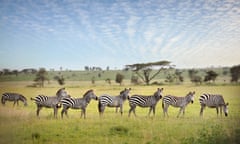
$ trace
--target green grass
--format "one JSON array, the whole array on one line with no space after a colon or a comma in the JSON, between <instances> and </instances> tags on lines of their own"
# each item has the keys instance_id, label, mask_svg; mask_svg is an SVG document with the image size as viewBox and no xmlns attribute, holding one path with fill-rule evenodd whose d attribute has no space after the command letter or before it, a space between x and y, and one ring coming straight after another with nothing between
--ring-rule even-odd
<instances>
[{"instance_id":1,"label":"green grass","mask_svg":"<svg viewBox=\"0 0 240 144\"><path fill-rule=\"evenodd\" d=\"M0 105L0 143L26 144L27 143L45 143L49 144L56 143L64 144L75 143L86 143L90 144L105 143L129 144L133 143L144 144L173 143L179 144L184 143L208 143L205 140L215 143L219 142L218 139L228 143L239 143L240 127L240 86L228 85L219 85L211 86L207 85L197 86L188 84L182 85L164 85L164 95L170 94L184 96L190 91L196 91L195 102L186 108L186 113L184 117L176 118L179 109L171 107L169 109L169 118L164 118L163 115L160 101L157 106L156 111L156 116L147 117L148 108L136 108L137 118L132 115L129 119L127 115L129 110L128 101L124 105L124 113L122 117L119 113L115 113L115 109L111 108L106 108L104 116L100 119L97 109L97 101L92 100L87 109L86 115L86 119L80 119L80 110L68 110L69 118L60 118L60 108L59 112L58 119L53 119L53 110L44 108L40 112L40 118L36 118L36 105L29 99L39 94L52 95L60 88L56 83L52 83L43 88L39 88L25 87L31 82L0 82L0 93L9 92L20 92L28 98L28 107L24 107L22 103L18 106L13 107L13 103L7 102L5 106ZM75 97L82 96L88 89L94 89L96 95L100 95L106 93L113 95L117 95L124 87L132 87L131 94L137 94L150 95L156 90L158 86L134 86L125 84L125 86L112 85L110 86L103 82L92 85L87 82L69 82L65 86L68 93ZM199 117L200 106L198 100L199 96L205 92L222 94L227 102L229 102L229 117L217 117L215 109L206 108L202 118Z\"/></svg>"}]
</instances>

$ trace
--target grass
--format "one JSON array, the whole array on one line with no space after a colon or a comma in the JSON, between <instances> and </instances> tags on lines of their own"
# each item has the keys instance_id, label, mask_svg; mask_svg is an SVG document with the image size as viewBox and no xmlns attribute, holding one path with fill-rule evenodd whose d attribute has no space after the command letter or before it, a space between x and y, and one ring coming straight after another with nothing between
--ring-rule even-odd
<instances>
[{"instance_id":1,"label":"grass","mask_svg":"<svg viewBox=\"0 0 240 144\"><path fill-rule=\"evenodd\" d=\"M75 143L95 143L93 144L108 143L127 144L136 143L143 144L174 143L178 144L187 143L206 143L210 142L215 143L222 141L229 143L239 143L240 127L240 86L228 85L218 85L212 86L206 85L198 86L186 84L184 85L164 85L164 95L171 94L184 96L190 91L196 91L195 102L186 108L186 113L184 117L176 118L179 109L169 107L169 118L164 118L163 115L160 101L156 109L156 116L147 117L148 109L136 107L137 118L132 115L129 119L127 115L129 110L128 101L124 105L124 113L122 117L119 113L115 113L115 109L111 108L106 108L104 116L100 119L97 109L97 101L92 100L87 109L86 115L86 119L80 119L80 110L68 110L69 118L64 117L62 120L58 114L58 119L53 119L53 110L44 108L40 112L40 118L36 118L36 105L29 99L39 94L54 95L58 88L61 88L56 84L52 83L43 88L39 88L25 87L30 83L26 81L24 82L0 82L0 93L9 92L20 92L28 98L28 106L24 107L22 102L19 106L13 107L13 103L7 102L5 106L0 105L0 143L25 143L45 143L49 144L56 143L64 144ZM65 90L74 97L81 97L88 89L93 89L98 96L105 93L116 95L125 87L132 87L131 94L137 94L150 95L156 90L158 86L137 86L127 85L123 86L113 85L109 86L103 82L92 85L87 82L68 82ZM205 92L222 94L225 97L225 101L229 102L229 117L217 117L215 109L205 108L203 118L199 117L200 106L198 100L199 96Z\"/></svg>"}]
</instances>

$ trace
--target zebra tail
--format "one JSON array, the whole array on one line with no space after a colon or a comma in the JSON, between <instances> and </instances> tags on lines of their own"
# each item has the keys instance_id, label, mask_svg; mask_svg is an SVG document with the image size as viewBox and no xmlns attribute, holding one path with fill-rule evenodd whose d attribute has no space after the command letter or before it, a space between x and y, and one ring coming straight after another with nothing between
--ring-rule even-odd
<instances>
[{"instance_id":1,"label":"zebra tail","mask_svg":"<svg viewBox=\"0 0 240 144\"><path fill-rule=\"evenodd\" d=\"M4 97L2 95L1 102L3 105L4 103Z\"/></svg>"},{"instance_id":2,"label":"zebra tail","mask_svg":"<svg viewBox=\"0 0 240 144\"><path fill-rule=\"evenodd\" d=\"M36 101L36 99L31 97L30 100L32 100Z\"/></svg>"}]
</instances>

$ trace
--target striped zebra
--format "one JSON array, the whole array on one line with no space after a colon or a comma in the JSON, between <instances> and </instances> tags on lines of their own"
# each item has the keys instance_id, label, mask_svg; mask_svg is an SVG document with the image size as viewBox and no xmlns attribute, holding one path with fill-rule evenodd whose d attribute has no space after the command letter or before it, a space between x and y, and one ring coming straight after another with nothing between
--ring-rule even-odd
<instances>
[{"instance_id":1,"label":"striped zebra","mask_svg":"<svg viewBox=\"0 0 240 144\"><path fill-rule=\"evenodd\" d=\"M68 118L67 111L70 108L75 109L79 109L83 110L81 112L81 118L84 114L84 118L86 118L86 109L91 100L92 99L93 99L97 100L98 98L94 93L94 91L92 90L88 90L83 96L82 98L73 98L69 97L65 98L62 99L61 102L63 106L63 108L61 112L61 116L63 119L63 115L65 112L65 114Z\"/></svg>"},{"instance_id":2,"label":"striped zebra","mask_svg":"<svg viewBox=\"0 0 240 144\"><path fill-rule=\"evenodd\" d=\"M49 108L53 108L54 110L54 116L56 119L57 115L57 111L59 107L60 109L61 105L60 100L64 97L69 97L69 96L65 90L65 88L62 88L57 91L56 96L51 96L39 95L34 98L31 98L31 100L34 100L37 106L37 109L36 114L39 118L39 113L42 108L44 107Z\"/></svg>"},{"instance_id":3,"label":"striped zebra","mask_svg":"<svg viewBox=\"0 0 240 144\"><path fill-rule=\"evenodd\" d=\"M130 90L131 90L131 88L127 89L126 87L124 90L120 92L120 95L116 96L112 96L105 94L100 96L99 99L98 108L100 116L102 116L104 112L106 106L109 107L115 107L117 111L118 106L119 108L120 106L120 112L122 116L123 112L123 103L128 99Z\"/></svg>"},{"instance_id":4,"label":"striped zebra","mask_svg":"<svg viewBox=\"0 0 240 144\"><path fill-rule=\"evenodd\" d=\"M2 94L2 96L1 101L4 106L5 104L5 102L8 101L13 101L14 102L13 105L14 107L17 102L17 105L19 105L18 101L20 100L21 101L24 103L24 106L27 106L27 101L26 96L25 98L22 94L14 93L6 93Z\"/></svg>"},{"instance_id":5,"label":"striped zebra","mask_svg":"<svg viewBox=\"0 0 240 144\"><path fill-rule=\"evenodd\" d=\"M137 105L138 106L145 108L143 107L150 107L148 115L149 117L152 110L153 111L153 115L155 115L155 108L158 102L162 97L162 94L163 88L158 88L156 92L153 95L149 96L136 95L132 95L129 99L129 104L130 108L128 117L129 115L129 118L132 111L136 117L135 109Z\"/></svg>"},{"instance_id":6,"label":"striped zebra","mask_svg":"<svg viewBox=\"0 0 240 144\"><path fill-rule=\"evenodd\" d=\"M168 109L169 105L173 106L174 107L180 107L179 113L178 113L177 117L179 117L182 111L183 117L185 113L185 109L187 105L191 102L192 104L194 101L194 96L195 92L193 91L194 92L190 92L184 97L180 97L169 95L165 96L162 101L162 105L164 116L164 118L166 113L168 117Z\"/></svg>"},{"instance_id":7,"label":"striped zebra","mask_svg":"<svg viewBox=\"0 0 240 144\"><path fill-rule=\"evenodd\" d=\"M203 111L206 106L210 108L216 108L217 116L219 112L219 107L220 109L220 113L222 117L222 108L225 115L226 116L228 116L228 107L229 103L225 103L224 99L222 95L214 94L204 94L202 95L201 95L199 99L201 107L200 112L200 116L204 115L203 114Z\"/></svg>"}]
</instances>

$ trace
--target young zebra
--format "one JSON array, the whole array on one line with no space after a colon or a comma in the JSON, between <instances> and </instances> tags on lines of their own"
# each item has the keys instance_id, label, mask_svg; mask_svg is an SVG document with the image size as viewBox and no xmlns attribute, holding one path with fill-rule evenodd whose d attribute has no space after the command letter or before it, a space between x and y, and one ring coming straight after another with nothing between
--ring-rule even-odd
<instances>
[{"instance_id":1,"label":"young zebra","mask_svg":"<svg viewBox=\"0 0 240 144\"><path fill-rule=\"evenodd\" d=\"M98 98L94 93L94 91L92 90L88 90L83 96L82 98L70 98L72 97L64 98L62 99L61 102L63 106L63 108L61 112L61 116L63 119L63 115L65 112L65 114L68 118L67 111L70 108L75 109L79 109L83 110L81 112L81 118L84 114L84 118L86 118L86 109L88 104L90 103L91 99L93 99L97 100Z\"/></svg>"},{"instance_id":2,"label":"young zebra","mask_svg":"<svg viewBox=\"0 0 240 144\"><path fill-rule=\"evenodd\" d=\"M220 113L222 117L222 107L226 117L227 115L228 117L228 107L229 103L225 103L224 99L222 95L212 94L204 94L202 95L201 95L199 99L201 107L200 112L200 116L204 115L203 114L203 111L206 106L208 106L210 108L216 108L217 116L219 112L219 107L220 109Z\"/></svg>"},{"instance_id":3,"label":"young zebra","mask_svg":"<svg viewBox=\"0 0 240 144\"><path fill-rule=\"evenodd\" d=\"M39 118L39 113L43 106L44 107L49 108L53 108L54 110L54 115L55 119L57 116L57 112L58 108L60 108L61 107L60 100L65 97L69 97L69 96L65 90L65 88L62 88L57 91L56 96L52 96L38 95L37 97L33 98L30 99L33 100L34 100L37 106L37 109L36 114Z\"/></svg>"},{"instance_id":4,"label":"young zebra","mask_svg":"<svg viewBox=\"0 0 240 144\"><path fill-rule=\"evenodd\" d=\"M120 107L121 116L123 113L123 104L125 100L129 97L129 93L131 89L132 88L127 89L125 88L124 90L120 92L120 95L116 96L112 96L105 94L100 96L99 99L98 108L100 116L102 116L104 112L106 106L111 107L116 107L116 108Z\"/></svg>"},{"instance_id":5,"label":"young zebra","mask_svg":"<svg viewBox=\"0 0 240 144\"><path fill-rule=\"evenodd\" d=\"M184 117L185 111L185 109L187 105L191 102L192 104L194 101L194 96L195 92L190 92L184 97L180 97L168 95L164 97L163 96L162 105L164 116L164 118L166 113L168 117L168 109L169 105L172 105L174 107L180 107L179 113L178 113L177 117L179 117L182 111Z\"/></svg>"},{"instance_id":6,"label":"young zebra","mask_svg":"<svg viewBox=\"0 0 240 144\"><path fill-rule=\"evenodd\" d=\"M145 107L150 107L148 115L149 117L152 110L153 111L153 115L155 115L155 108L158 102L162 97L162 94L163 88L158 88L156 92L153 95L149 96L136 95L132 95L129 99L129 104L130 108L128 117L129 115L129 118L132 111L136 117L136 115L135 110L136 106Z\"/></svg>"},{"instance_id":7,"label":"young zebra","mask_svg":"<svg viewBox=\"0 0 240 144\"><path fill-rule=\"evenodd\" d=\"M27 106L27 101L26 97L23 96L23 95L16 93L5 93L1 95L3 96L2 97L1 101L4 106L5 104L5 102L8 101L14 101L13 107L14 105L15 107L16 102L18 106L19 105L18 101L20 100L21 101L24 103L24 106Z\"/></svg>"}]
</instances>

